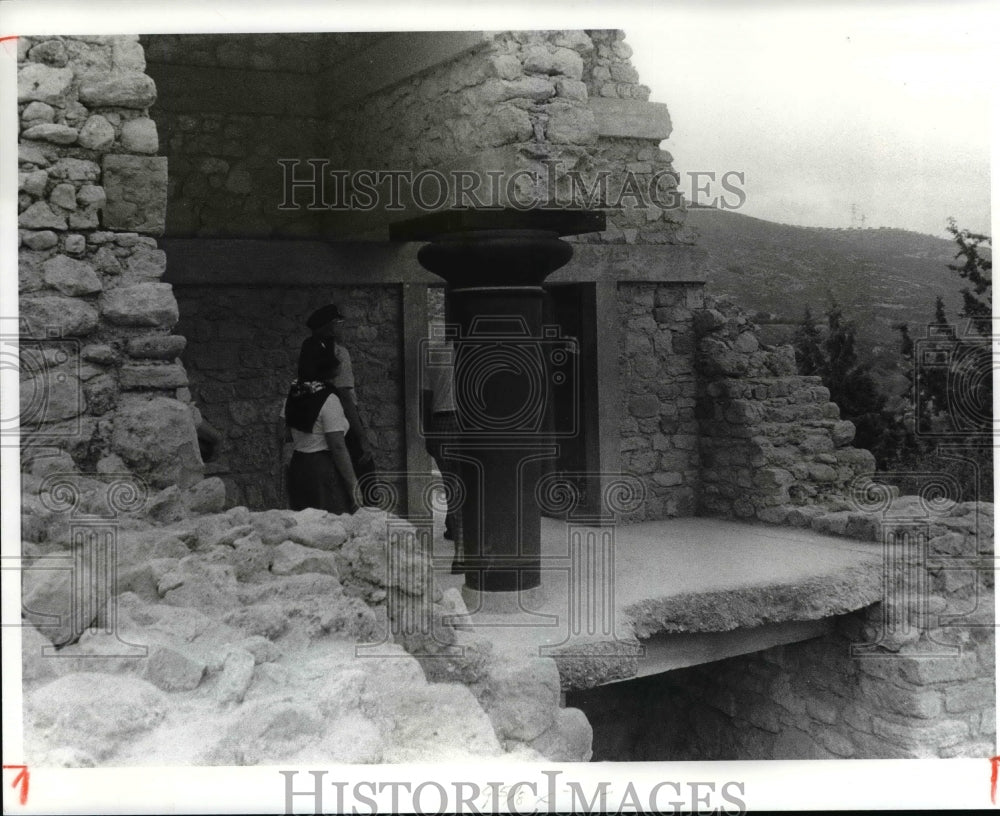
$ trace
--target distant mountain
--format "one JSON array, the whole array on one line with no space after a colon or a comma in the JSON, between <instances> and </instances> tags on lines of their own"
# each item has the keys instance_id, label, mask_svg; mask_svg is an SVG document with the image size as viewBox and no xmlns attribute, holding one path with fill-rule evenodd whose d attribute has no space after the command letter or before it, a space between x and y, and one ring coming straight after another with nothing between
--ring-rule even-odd
<instances>
[{"instance_id":1,"label":"distant mountain","mask_svg":"<svg viewBox=\"0 0 1000 816\"><path fill-rule=\"evenodd\" d=\"M821 322L832 298L842 306L845 317L857 323L860 353L868 355L876 367L890 370L898 358L899 336L892 326L906 321L914 339L925 335L927 323L933 318L936 296L943 296L951 323L963 331L965 326L957 317L961 304L961 278L946 267L955 260L956 246L953 241L899 229L846 229L802 227L774 223L733 212L701 207L690 207L686 223L697 233L696 244L708 252L708 291L728 295L751 312L763 312L755 318L762 326L762 335L768 342L787 342L808 305Z\"/></svg>"}]
</instances>

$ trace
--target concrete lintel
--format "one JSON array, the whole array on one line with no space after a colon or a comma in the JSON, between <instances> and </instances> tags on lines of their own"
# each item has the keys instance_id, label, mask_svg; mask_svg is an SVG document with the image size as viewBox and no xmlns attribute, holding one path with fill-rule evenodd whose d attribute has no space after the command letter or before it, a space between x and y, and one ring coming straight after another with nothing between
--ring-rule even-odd
<instances>
[{"instance_id":1,"label":"concrete lintel","mask_svg":"<svg viewBox=\"0 0 1000 816\"><path fill-rule=\"evenodd\" d=\"M152 66L157 77L158 98L156 104L157 109L188 114L203 112L254 113L300 117L315 117L317 98L314 84L309 81L310 75L292 72L264 71L170 64Z\"/></svg>"},{"instance_id":2,"label":"concrete lintel","mask_svg":"<svg viewBox=\"0 0 1000 816\"><path fill-rule=\"evenodd\" d=\"M723 632L659 633L642 642L644 653L637 661L638 670L634 676L610 680L602 685L620 682L760 651L780 645L808 640L831 632L834 628L834 618L825 618L816 620L791 621Z\"/></svg>"},{"instance_id":3,"label":"concrete lintel","mask_svg":"<svg viewBox=\"0 0 1000 816\"><path fill-rule=\"evenodd\" d=\"M160 244L167 254L167 270L164 280L176 286L261 286L366 285L408 283L441 285L441 279L421 268L416 259L418 244L330 243L317 241L213 239L162 239Z\"/></svg>"},{"instance_id":4,"label":"concrete lintel","mask_svg":"<svg viewBox=\"0 0 1000 816\"><path fill-rule=\"evenodd\" d=\"M639 100L592 97L587 104L593 112L597 123L599 136L607 137L649 139L658 141L668 138L672 131L672 124L666 104Z\"/></svg>"},{"instance_id":5,"label":"concrete lintel","mask_svg":"<svg viewBox=\"0 0 1000 816\"><path fill-rule=\"evenodd\" d=\"M176 286L248 286L373 285L405 283L441 286L442 280L421 267L415 258L421 243L337 242L290 240L193 238L169 238L159 241L168 258L165 281ZM547 283L649 281L704 284L704 250L683 245L622 245L574 243L574 256L566 266L549 276Z\"/></svg>"},{"instance_id":6,"label":"concrete lintel","mask_svg":"<svg viewBox=\"0 0 1000 816\"><path fill-rule=\"evenodd\" d=\"M325 88L324 99L329 106L341 105L377 92L416 74L452 60L473 49L491 41L492 35L487 32L394 32L363 52L333 66L320 74L321 86Z\"/></svg>"}]
</instances>

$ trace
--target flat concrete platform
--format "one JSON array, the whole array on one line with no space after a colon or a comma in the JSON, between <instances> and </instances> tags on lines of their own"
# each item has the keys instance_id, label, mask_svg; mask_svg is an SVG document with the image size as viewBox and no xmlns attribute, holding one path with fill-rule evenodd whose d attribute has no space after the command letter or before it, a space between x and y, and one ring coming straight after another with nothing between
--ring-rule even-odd
<instances>
[{"instance_id":1,"label":"flat concrete platform","mask_svg":"<svg viewBox=\"0 0 1000 816\"><path fill-rule=\"evenodd\" d=\"M565 688L583 688L710 661L821 635L830 628L830 618L868 606L881 598L883 564L882 545L822 535L802 529L701 518L688 518L623 526L583 527L552 519L542 519L543 599L539 607L508 614L491 614L470 607L470 623L477 633L489 637L496 651L547 655L556 658ZM461 586L463 578L439 569L435 577L439 588ZM439 568L449 560L436 553Z\"/></svg>"}]
</instances>

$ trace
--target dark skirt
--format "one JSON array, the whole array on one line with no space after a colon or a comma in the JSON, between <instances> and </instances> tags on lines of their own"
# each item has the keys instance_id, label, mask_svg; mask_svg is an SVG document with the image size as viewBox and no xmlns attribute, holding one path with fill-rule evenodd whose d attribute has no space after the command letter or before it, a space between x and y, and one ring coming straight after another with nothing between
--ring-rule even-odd
<instances>
[{"instance_id":1,"label":"dark skirt","mask_svg":"<svg viewBox=\"0 0 1000 816\"><path fill-rule=\"evenodd\" d=\"M329 451L306 453L294 451L288 470L288 491L291 510L300 510L308 508L318 508L334 514L350 513L354 510L353 502L335 465L332 455Z\"/></svg>"}]
</instances>

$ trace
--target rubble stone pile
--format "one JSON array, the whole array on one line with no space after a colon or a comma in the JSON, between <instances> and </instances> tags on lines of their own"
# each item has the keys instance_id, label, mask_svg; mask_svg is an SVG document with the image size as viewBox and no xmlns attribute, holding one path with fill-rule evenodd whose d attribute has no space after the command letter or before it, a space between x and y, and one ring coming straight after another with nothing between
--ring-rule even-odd
<instances>
[{"instance_id":1,"label":"rubble stone pile","mask_svg":"<svg viewBox=\"0 0 1000 816\"><path fill-rule=\"evenodd\" d=\"M472 632L459 593L435 588L429 539L409 523L372 509L338 517L318 510L252 512L242 507L191 515L191 507L222 501L223 485L212 478L186 491L168 488L123 513L109 514L116 482L68 472L46 474L42 466L25 476L23 673L27 756L33 764L71 766L158 764L257 764L283 761L376 762L450 761L474 758L569 761L590 759L591 728L579 710L560 708L559 675L554 660L495 654L491 643ZM70 549L84 529L110 534L117 574L103 603L72 603L75 586L101 586L101 562Z\"/></svg>"}]
</instances>

